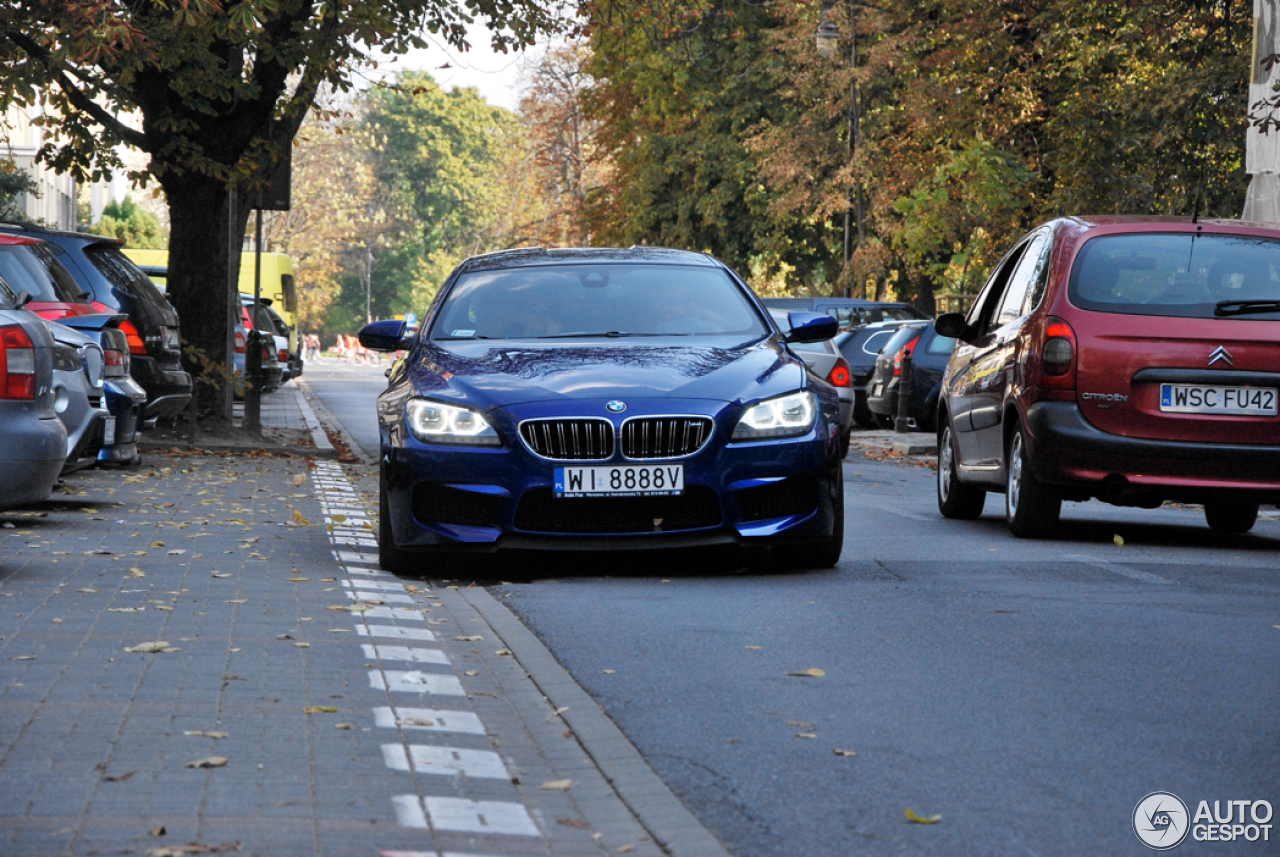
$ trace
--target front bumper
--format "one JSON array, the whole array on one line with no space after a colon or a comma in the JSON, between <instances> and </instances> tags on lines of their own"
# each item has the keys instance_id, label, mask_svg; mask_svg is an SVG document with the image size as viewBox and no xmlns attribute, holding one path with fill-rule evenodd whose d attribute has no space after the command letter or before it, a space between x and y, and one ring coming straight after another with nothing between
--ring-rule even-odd
<instances>
[{"instance_id":1,"label":"front bumper","mask_svg":"<svg viewBox=\"0 0 1280 857\"><path fill-rule=\"evenodd\" d=\"M671 460L625 461L617 451L611 460L583 462L550 461L536 456L517 439L516 425L521 418L555 416L544 411L524 413L517 407L493 420L506 445L499 447L429 445L383 427L382 462L392 535L398 548L444 548L489 552L501 549L599 550L768 545L789 542L812 542L829 536L835 519L830 490L840 464L836 430L821 418L806 437L727 444L729 419L717 418L714 402L686 401L674 407L669 399L661 412L712 416L717 431L708 444L692 456ZM559 466L658 465L683 464L685 489L682 496L642 498L600 497L559 498L553 491L553 470ZM588 410L604 414L603 403Z\"/></svg>"},{"instance_id":2,"label":"front bumper","mask_svg":"<svg viewBox=\"0 0 1280 857\"><path fill-rule=\"evenodd\" d=\"M1225 491L1248 493L1267 503L1280 498L1280 446L1199 443L1128 437L1105 432L1090 424L1077 404L1068 402L1041 402L1029 407L1026 417L1031 464L1035 477L1048 485L1098 487L1118 479L1169 499L1184 499L1190 502Z\"/></svg>"}]
</instances>

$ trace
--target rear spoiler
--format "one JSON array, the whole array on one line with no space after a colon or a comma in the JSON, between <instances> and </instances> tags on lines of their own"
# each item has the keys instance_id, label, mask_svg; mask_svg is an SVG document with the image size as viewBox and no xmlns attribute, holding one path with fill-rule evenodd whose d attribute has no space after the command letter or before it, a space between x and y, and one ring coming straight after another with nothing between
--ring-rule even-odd
<instances>
[{"instance_id":1,"label":"rear spoiler","mask_svg":"<svg viewBox=\"0 0 1280 857\"><path fill-rule=\"evenodd\" d=\"M117 327L129 317L124 314L103 314L96 314L65 316L55 321L60 324L77 330L100 330L111 327Z\"/></svg>"}]
</instances>

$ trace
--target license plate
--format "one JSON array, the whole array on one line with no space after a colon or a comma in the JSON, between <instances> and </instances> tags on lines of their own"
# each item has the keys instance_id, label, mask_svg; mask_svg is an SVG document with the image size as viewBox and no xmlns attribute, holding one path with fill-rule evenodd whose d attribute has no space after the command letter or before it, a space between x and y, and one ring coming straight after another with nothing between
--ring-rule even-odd
<instances>
[{"instance_id":1,"label":"license plate","mask_svg":"<svg viewBox=\"0 0 1280 857\"><path fill-rule=\"evenodd\" d=\"M112 416L104 419L103 433L104 445L110 445L114 444L116 435L116 418Z\"/></svg>"},{"instance_id":2,"label":"license plate","mask_svg":"<svg viewBox=\"0 0 1280 857\"><path fill-rule=\"evenodd\" d=\"M874 385L873 396L878 397L882 395L883 389L883 383L877 383Z\"/></svg>"},{"instance_id":3,"label":"license plate","mask_svg":"<svg viewBox=\"0 0 1280 857\"><path fill-rule=\"evenodd\" d=\"M1160 411L1172 413L1210 414L1263 416L1276 416L1278 396L1276 388L1239 387L1161 384Z\"/></svg>"},{"instance_id":4,"label":"license plate","mask_svg":"<svg viewBox=\"0 0 1280 857\"><path fill-rule=\"evenodd\" d=\"M558 467L554 469L554 490L557 497L570 498L594 496L638 497L653 496L671 496L683 494L683 465L662 465L640 466L629 465L596 467Z\"/></svg>"}]
</instances>

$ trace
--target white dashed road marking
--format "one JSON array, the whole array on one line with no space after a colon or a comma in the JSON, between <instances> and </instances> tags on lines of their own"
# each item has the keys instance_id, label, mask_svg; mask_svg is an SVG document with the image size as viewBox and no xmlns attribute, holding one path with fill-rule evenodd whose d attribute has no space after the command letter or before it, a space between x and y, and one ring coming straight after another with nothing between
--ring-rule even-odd
<instances>
[{"instance_id":1,"label":"white dashed road marking","mask_svg":"<svg viewBox=\"0 0 1280 857\"><path fill-rule=\"evenodd\" d=\"M447 665L451 663L445 653L437 649L412 648L401 646L393 646L361 644L366 658L384 660Z\"/></svg>"},{"instance_id":2,"label":"white dashed road marking","mask_svg":"<svg viewBox=\"0 0 1280 857\"><path fill-rule=\"evenodd\" d=\"M394 770L427 774L448 775L462 774L469 777L495 779L509 779L509 774L499 755L491 751L474 750L428 745L409 745L407 751L404 744L383 744L382 749L387 766Z\"/></svg>"},{"instance_id":3,"label":"white dashed road marking","mask_svg":"<svg viewBox=\"0 0 1280 857\"><path fill-rule=\"evenodd\" d=\"M372 689L399 692L453 696L464 696L465 692L456 676L424 673L417 671L374 670L369 673L370 682Z\"/></svg>"},{"instance_id":4,"label":"white dashed road marking","mask_svg":"<svg viewBox=\"0 0 1280 857\"><path fill-rule=\"evenodd\" d=\"M403 628L395 626L373 625L362 625L355 627L360 636L418 640L423 641L434 641L438 638L432 631L418 628Z\"/></svg>"},{"instance_id":5,"label":"white dashed road marking","mask_svg":"<svg viewBox=\"0 0 1280 857\"><path fill-rule=\"evenodd\" d=\"M484 735L486 731L478 717L473 712L419 708L395 707L378 707L373 709L375 717L375 722L378 727L450 732Z\"/></svg>"}]
</instances>

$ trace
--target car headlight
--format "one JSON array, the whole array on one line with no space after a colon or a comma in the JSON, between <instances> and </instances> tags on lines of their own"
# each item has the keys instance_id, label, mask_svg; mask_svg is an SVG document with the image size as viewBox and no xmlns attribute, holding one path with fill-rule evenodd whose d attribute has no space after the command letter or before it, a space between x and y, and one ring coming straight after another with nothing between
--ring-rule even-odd
<instances>
[{"instance_id":1,"label":"car headlight","mask_svg":"<svg viewBox=\"0 0 1280 857\"><path fill-rule=\"evenodd\" d=\"M496 432L483 416L474 410L423 399L409 399L406 408L407 425L417 440L427 443L458 444L496 446L501 442Z\"/></svg>"},{"instance_id":2,"label":"car headlight","mask_svg":"<svg viewBox=\"0 0 1280 857\"><path fill-rule=\"evenodd\" d=\"M813 426L817 415L816 397L809 391L801 391L762 402L748 409L739 422L732 435L732 441L801 436L809 432Z\"/></svg>"}]
</instances>

